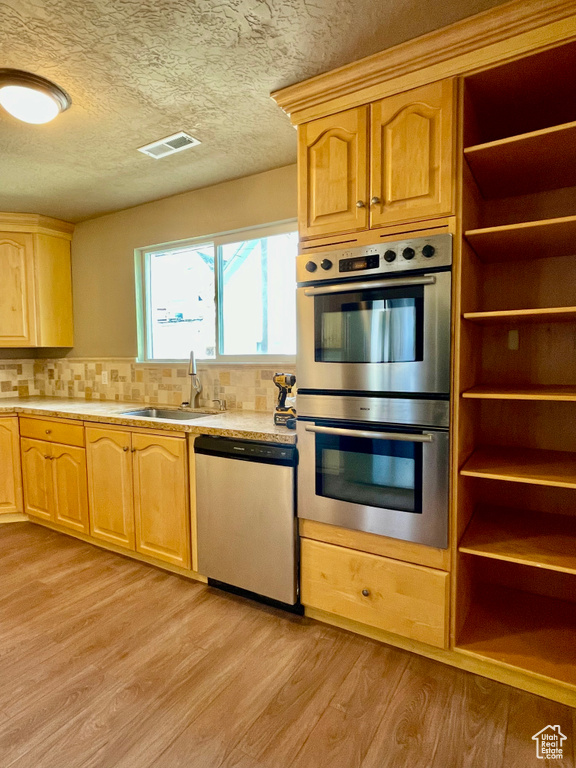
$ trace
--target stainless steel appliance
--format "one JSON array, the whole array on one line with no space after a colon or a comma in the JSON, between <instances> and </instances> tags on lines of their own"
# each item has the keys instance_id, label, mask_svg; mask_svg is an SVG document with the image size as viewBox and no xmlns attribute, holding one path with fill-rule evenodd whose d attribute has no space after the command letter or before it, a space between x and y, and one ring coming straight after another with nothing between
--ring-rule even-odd
<instances>
[{"instance_id":1,"label":"stainless steel appliance","mask_svg":"<svg viewBox=\"0 0 576 768\"><path fill-rule=\"evenodd\" d=\"M297 559L294 479L296 451L295 446L206 436L201 436L195 439L196 488L199 572L222 585L231 586L291 606L298 602L297 577Z\"/></svg>"},{"instance_id":2,"label":"stainless steel appliance","mask_svg":"<svg viewBox=\"0 0 576 768\"><path fill-rule=\"evenodd\" d=\"M451 278L452 237L449 233L433 236L298 256L297 263L298 290L297 297L298 341L297 376L300 391L338 391L401 394L407 393L448 394L450 381Z\"/></svg>"},{"instance_id":3,"label":"stainless steel appliance","mask_svg":"<svg viewBox=\"0 0 576 768\"><path fill-rule=\"evenodd\" d=\"M298 517L442 548L447 548L449 475L449 404L447 400L299 394L297 432L299 452L298 491Z\"/></svg>"}]
</instances>

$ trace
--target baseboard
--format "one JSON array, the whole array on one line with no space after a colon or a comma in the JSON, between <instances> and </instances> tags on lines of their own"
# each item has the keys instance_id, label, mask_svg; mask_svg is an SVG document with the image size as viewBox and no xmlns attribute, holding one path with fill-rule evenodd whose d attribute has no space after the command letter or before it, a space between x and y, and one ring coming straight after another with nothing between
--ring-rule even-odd
<instances>
[{"instance_id":1,"label":"baseboard","mask_svg":"<svg viewBox=\"0 0 576 768\"><path fill-rule=\"evenodd\" d=\"M8 514L0 515L0 524L20 522L27 522L29 518L25 515L20 513L14 513Z\"/></svg>"}]
</instances>

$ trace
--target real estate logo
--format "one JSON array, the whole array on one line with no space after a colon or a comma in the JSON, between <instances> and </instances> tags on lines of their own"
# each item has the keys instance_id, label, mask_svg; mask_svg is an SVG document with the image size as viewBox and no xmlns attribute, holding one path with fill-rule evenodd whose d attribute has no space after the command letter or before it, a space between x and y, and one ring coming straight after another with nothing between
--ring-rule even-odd
<instances>
[{"instance_id":1,"label":"real estate logo","mask_svg":"<svg viewBox=\"0 0 576 768\"><path fill-rule=\"evenodd\" d=\"M536 743L536 755L538 759L558 760L563 758L563 744L567 737L561 731L559 725L549 725L544 728L535 734L532 738Z\"/></svg>"}]
</instances>

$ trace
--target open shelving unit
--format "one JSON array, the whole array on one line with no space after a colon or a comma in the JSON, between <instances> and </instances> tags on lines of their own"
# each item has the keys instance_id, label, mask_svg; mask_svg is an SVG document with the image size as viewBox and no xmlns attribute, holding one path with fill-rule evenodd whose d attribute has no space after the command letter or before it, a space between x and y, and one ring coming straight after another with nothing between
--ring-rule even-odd
<instances>
[{"instance_id":1,"label":"open shelving unit","mask_svg":"<svg viewBox=\"0 0 576 768\"><path fill-rule=\"evenodd\" d=\"M456 557L452 634L454 649L566 687L576 694L576 431L569 426L576 423L576 127L576 43L569 44L470 75L464 79L462 209L462 248L455 449L455 522L453 535Z\"/></svg>"}]
</instances>

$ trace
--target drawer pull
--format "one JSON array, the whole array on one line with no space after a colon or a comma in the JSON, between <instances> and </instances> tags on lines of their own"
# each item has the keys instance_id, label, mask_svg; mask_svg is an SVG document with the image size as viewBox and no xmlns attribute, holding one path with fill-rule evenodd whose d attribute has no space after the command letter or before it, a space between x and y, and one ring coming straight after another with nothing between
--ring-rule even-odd
<instances>
[{"instance_id":1,"label":"drawer pull","mask_svg":"<svg viewBox=\"0 0 576 768\"><path fill-rule=\"evenodd\" d=\"M366 597L368 597L370 594L370 590L368 589L363 589L362 591L362 595Z\"/></svg>"},{"instance_id":2,"label":"drawer pull","mask_svg":"<svg viewBox=\"0 0 576 768\"><path fill-rule=\"evenodd\" d=\"M129 451L129 447L128 446L124 446L123 449L124 452L128 452Z\"/></svg>"},{"instance_id":3,"label":"drawer pull","mask_svg":"<svg viewBox=\"0 0 576 768\"><path fill-rule=\"evenodd\" d=\"M49 455L44 455L44 458L48 460L51 458Z\"/></svg>"},{"instance_id":4,"label":"drawer pull","mask_svg":"<svg viewBox=\"0 0 576 768\"><path fill-rule=\"evenodd\" d=\"M50 429L46 429L45 432L47 435L52 433L52 430Z\"/></svg>"}]
</instances>

